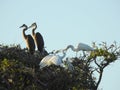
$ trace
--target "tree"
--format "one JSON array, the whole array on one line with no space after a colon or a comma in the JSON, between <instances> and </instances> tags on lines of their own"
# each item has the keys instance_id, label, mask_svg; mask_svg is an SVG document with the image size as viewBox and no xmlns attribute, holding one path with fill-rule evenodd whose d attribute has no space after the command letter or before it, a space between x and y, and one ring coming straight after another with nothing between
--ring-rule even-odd
<instances>
[{"instance_id":1,"label":"tree","mask_svg":"<svg viewBox=\"0 0 120 90\"><path fill-rule=\"evenodd\" d=\"M9 46L1 45L0 48L0 88L4 90L50 90L97 90L102 78L103 74L105 68L111 64L109 63L114 63L119 58L120 54L120 45L119 47L115 41L113 44L109 45L108 46L106 42L104 42L100 44L93 43L93 48L96 49L92 52L88 54L89 53L85 53L85 56L80 55L80 57L71 57L70 59L73 61L72 64L74 68L72 71L63 67L52 65L48 67L46 67L41 70L39 68L39 64L40 60L45 56L40 56L40 54L36 52L35 51L35 55L31 55L25 50L27 49L21 49L20 45L15 45ZM95 73L99 74L98 75L98 77L95 76Z\"/></svg>"}]
</instances>

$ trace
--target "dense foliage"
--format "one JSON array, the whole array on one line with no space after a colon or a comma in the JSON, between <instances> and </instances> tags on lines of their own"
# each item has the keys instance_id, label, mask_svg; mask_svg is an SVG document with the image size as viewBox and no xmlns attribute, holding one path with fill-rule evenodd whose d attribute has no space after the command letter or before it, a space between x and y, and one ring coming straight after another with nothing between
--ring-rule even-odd
<instances>
[{"instance_id":1,"label":"dense foliage","mask_svg":"<svg viewBox=\"0 0 120 90\"><path fill-rule=\"evenodd\" d=\"M10 46L0 45L0 90L97 90L99 85L102 78L103 71L105 67L106 67L116 60L118 60L120 54L119 47L114 43L111 45L107 45L104 41L102 44L98 45L95 44L97 43L93 43L93 48L94 46L95 51L91 52L90 54L86 54L86 56L75 57L69 58L73 61L72 64L74 67L74 69L72 71L59 66L52 65L48 67L43 68L42 70L40 69L39 68L39 63L44 56L42 56L36 51L34 55L29 54L29 52L25 49L21 49L20 45L14 45ZM98 73L99 76L97 78L94 73Z\"/></svg>"}]
</instances>

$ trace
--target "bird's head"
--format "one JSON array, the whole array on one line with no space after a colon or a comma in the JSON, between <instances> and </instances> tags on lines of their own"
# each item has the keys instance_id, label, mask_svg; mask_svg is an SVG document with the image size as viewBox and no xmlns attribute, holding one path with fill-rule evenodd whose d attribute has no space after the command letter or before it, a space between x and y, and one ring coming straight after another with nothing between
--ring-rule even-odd
<instances>
[{"instance_id":1,"label":"bird's head","mask_svg":"<svg viewBox=\"0 0 120 90\"><path fill-rule=\"evenodd\" d=\"M28 28L26 24L24 24L18 28L23 28L27 30Z\"/></svg>"},{"instance_id":2,"label":"bird's head","mask_svg":"<svg viewBox=\"0 0 120 90\"><path fill-rule=\"evenodd\" d=\"M30 28L36 29L37 27L37 25L35 21L31 26L27 27Z\"/></svg>"}]
</instances>

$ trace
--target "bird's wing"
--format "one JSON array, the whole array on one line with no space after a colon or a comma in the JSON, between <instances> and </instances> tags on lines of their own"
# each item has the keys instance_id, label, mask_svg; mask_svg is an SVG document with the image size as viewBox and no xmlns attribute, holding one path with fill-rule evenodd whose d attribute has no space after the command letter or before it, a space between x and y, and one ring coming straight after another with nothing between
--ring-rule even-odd
<instances>
[{"instance_id":1,"label":"bird's wing","mask_svg":"<svg viewBox=\"0 0 120 90\"><path fill-rule=\"evenodd\" d=\"M35 45L34 40L31 35L27 35L26 44L27 42L27 47L32 50L35 50Z\"/></svg>"},{"instance_id":2,"label":"bird's wing","mask_svg":"<svg viewBox=\"0 0 120 90\"><path fill-rule=\"evenodd\" d=\"M48 64L49 60L54 56L52 55L49 55L45 56L41 61L39 65L41 69L42 68L46 66L48 66L49 62Z\"/></svg>"},{"instance_id":3,"label":"bird's wing","mask_svg":"<svg viewBox=\"0 0 120 90\"><path fill-rule=\"evenodd\" d=\"M62 62L60 58L60 56L56 55L54 55L50 60L51 63L55 65L60 65Z\"/></svg>"},{"instance_id":4,"label":"bird's wing","mask_svg":"<svg viewBox=\"0 0 120 90\"><path fill-rule=\"evenodd\" d=\"M36 35L35 40L36 38L36 42L38 49L38 50L42 52L44 47L44 42L43 38L41 34L37 32Z\"/></svg>"},{"instance_id":5,"label":"bird's wing","mask_svg":"<svg viewBox=\"0 0 120 90\"><path fill-rule=\"evenodd\" d=\"M78 49L86 51L93 51L94 49L88 45L83 43L79 43L78 45Z\"/></svg>"},{"instance_id":6,"label":"bird's wing","mask_svg":"<svg viewBox=\"0 0 120 90\"><path fill-rule=\"evenodd\" d=\"M60 56L58 54L57 57L55 64L56 62L56 65L60 65L62 62L62 60Z\"/></svg>"}]
</instances>

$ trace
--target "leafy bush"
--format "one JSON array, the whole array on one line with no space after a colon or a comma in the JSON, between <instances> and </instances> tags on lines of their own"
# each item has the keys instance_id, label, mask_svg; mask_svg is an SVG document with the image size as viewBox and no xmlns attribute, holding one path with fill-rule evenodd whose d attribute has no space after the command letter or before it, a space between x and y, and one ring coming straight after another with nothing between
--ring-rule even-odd
<instances>
[{"instance_id":1,"label":"leafy bush","mask_svg":"<svg viewBox=\"0 0 120 90\"><path fill-rule=\"evenodd\" d=\"M97 90L103 73L103 69L109 65L111 63L118 59L120 54L119 51L119 47L117 47L116 43L113 44L109 46L106 45L106 43L102 43L99 47L94 43L94 45L95 51L92 52L84 57L82 56L78 58L79 57L72 57L71 59L73 60L72 64L74 67L73 71L64 68L59 66L52 65L48 67L43 68L42 70L40 69L39 68L39 63L44 56L42 56L36 51L34 55L30 55L28 51L25 49L21 49L20 45L7 46L1 45L0 50L0 90ZM94 74L96 71L99 75L98 80L94 75Z\"/></svg>"}]
</instances>

